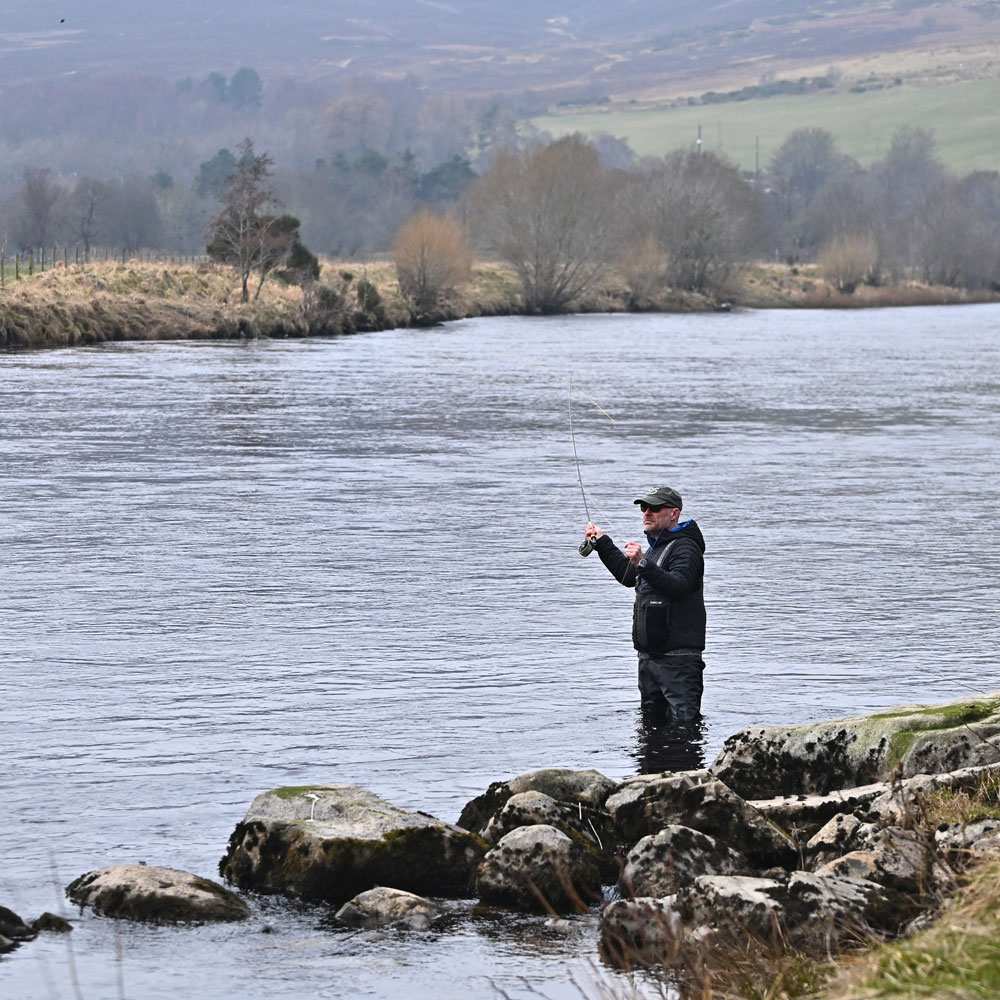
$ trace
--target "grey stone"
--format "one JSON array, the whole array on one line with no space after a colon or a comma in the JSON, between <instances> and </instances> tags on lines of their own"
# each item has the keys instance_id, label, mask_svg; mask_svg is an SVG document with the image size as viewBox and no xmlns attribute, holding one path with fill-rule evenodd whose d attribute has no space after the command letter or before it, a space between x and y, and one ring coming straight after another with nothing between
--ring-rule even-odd
<instances>
[{"instance_id":1,"label":"grey stone","mask_svg":"<svg viewBox=\"0 0 1000 1000\"><path fill-rule=\"evenodd\" d=\"M938 890L945 891L953 888L954 879L952 873L937 860L935 848L923 843L913 831L896 828L888 828L877 831L870 848L852 851L817 868L816 874L820 876L837 876L863 878L914 896L923 896Z\"/></svg>"},{"instance_id":2,"label":"grey stone","mask_svg":"<svg viewBox=\"0 0 1000 1000\"><path fill-rule=\"evenodd\" d=\"M140 864L129 864L109 867L83 875L72 882L66 889L67 896L80 907L91 907L96 913L114 918L157 923L200 923L244 920L249 914L248 906L240 897L209 879L174 869Z\"/></svg>"},{"instance_id":3,"label":"grey stone","mask_svg":"<svg viewBox=\"0 0 1000 1000\"><path fill-rule=\"evenodd\" d=\"M963 865L976 855L994 852L1000 853L1000 818L987 818L937 831L935 837L939 850L949 858L953 863Z\"/></svg>"},{"instance_id":4,"label":"grey stone","mask_svg":"<svg viewBox=\"0 0 1000 1000\"><path fill-rule=\"evenodd\" d=\"M31 923L32 928L38 931L52 932L57 933L67 933L73 930L72 926L69 921L62 917L48 912L44 912Z\"/></svg>"},{"instance_id":5,"label":"grey stone","mask_svg":"<svg viewBox=\"0 0 1000 1000\"><path fill-rule=\"evenodd\" d=\"M684 930L679 917L673 908L673 897L656 898L641 897L629 900L620 899L609 903L602 911L600 921L600 950L605 959L618 967L629 969L639 966L671 965L684 936Z\"/></svg>"},{"instance_id":6,"label":"grey stone","mask_svg":"<svg viewBox=\"0 0 1000 1000\"><path fill-rule=\"evenodd\" d=\"M895 772L905 778L920 773L939 773L966 767L1000 762L1000 692L973 699L965 699L933 706L906 706L887 712L802 726L772 726L744 730L727 740L720 755L710 768L713 774L747 799L815 793L826 794L834 789L852 787L889 779Z\"/></svg>"},{"instance_id":7,"label":"grey stone","mask_svg":"<svg viewBox=\"0 0 1000 1000\"><path fill-rule=\"evenodd\" d=\"M487 791L472 800L464 807L458 820L458 825L480 835L484 834L490 822L503 808L512 796L527 792L539 792L559 803L570 803L578 805L584 816L590 818L597 829L601 828L601 812L608 797L616 787L615 782L594 770L542 769L523 774L510 780L491 783Z\"/></svg>"},{"instance_id":8,"label":"grey stone","mask_svg":"<svg viewBox=\"0 0 1000 1000\"><path fill-rule=\"evenodd\" d=\"M826 823L838 815L846 813L863 812L873 801L893 787L888 781L850 788L838 789L824 795L819 794L780 796L767 799L751 799L749 804L784 830L807 841Z\"/></svg>"},{"instance_id":9,"label":"grey stone","mask_svg":"<svg viewBox=\"0 0 1000 1000\"><path fill-rule=\"evenodd\" d=\"M33 939L37 934L37 930L28 925L13 911L0 905L0 954L11 952L23 942Z\"/></svg>"},{"instance_id":10,"label":"grey stone","mask_svg":"<svg viewBox=\"0 0 1000 1000\"><path fill-rule=\"evenodd\" d=\"M750 866L743 856L709 835L685 826L668 826L656 834L642 838L628 854L619 884L623 893L639 897L663 897L671 894L700 875L711 874L750 874Z\"/></svg>"},{"instance_id":11,"label":"grey stone","mask_svg":"<svg viewBox=\"0 0 1000 1000\"><path fill-rule=\"evenodd\" d=\"M702 940L714 938L739 945L752 937L777 948L790 944L816 956L824 957L859 935L872 935L882 932L894 933L917 912L916 905L905 895L863 879L843 878L800 872L795 872L781 880L733 876L702 876L677 893L675 907L688 933L698 935Z\"/></svg>"},{"instance_id":12,"label":"grey stone","mask_svg":"<svg viewBox=\"0 0 1000 1000\"><path fill-rule=\"evenodd\" d=\"M538 791L532 790L513 794L498 813L491 819L482 835L489 844L494 845L506 834L519 827L535 825L551 825L568 834L572 831L591 842L594 846L601 847L601 841L580 804L574 805L558 802L550 796Z\"/></svg>"},{"instance_id":13,"label":"grey stone","mask_svg":"<svg viewBox=\"0 0 1000 1000\"><path fill-rule=\"evenodd\" d=\"M726 845L737 845L752 867L760 869L776 866L789 867L797 862L797 850L791 840L757 810L706 771L680 773L664 776L649 776L624 782L605 803L621 843L634 844L643 837L654 835L666 826L685 826L707 834Z\"/></svg>"},{"instance_id":14,"label":"grey stone","mask_svg":"<svg viewBox=\"0 0 1000 1000\"><path fill-rule=\"evenodd\" d=\"M866 811L867 819L887 825L909 825L921 812L923 800L928 794L945 789L954 791L973 790L979 787L984 777L990 775L1000 775L1000 764L975 766L938 774L921 774L893 783L869 804Z\"/></svg>"},{"instance_id":15,"label":"grey stone","mask_svg":"<svg viewBox=\"0 0 1000 1000\"><path fill-rule=\"evenodd\" d=\"M875 827L871 824L863 824L853 813L843 813L835 816L820 829L805 845L805 852L814 868L840 857L861 846L867 833L874 831Z\"/></svg>"},{"instance_id":16,"label":"grey stone","mask_svg":"<svg viewBox=\"0 0 1000 1000\"><path fill-rule=\"evenodd\" d=\"M476 892L483 901L529 911L580 912L601 896L601 878L594 852L588 850L561 831L549 825L535 825L516 829L507 834L488 852L480 865L476 881Z\"/></svg>"},{"instance_id":17,"label":"grey stone","mask_svg":"<svg viewBox=\"0 0 1000 1000\"><path fill-rule=\"evenodd\" d=\"M442 896L468 894L476 867L488 845L470 832L421 812L403 809L354 784L274 789L258 796L230 838L227 854L220 863L220 874L241 889L342 903L370 888L386 886L420 894Z\"/></svg>"},{"instance_id":18,"label":"grey stone","mask_svg":"<svg viewBox=\"0 0 1000 1000\"><path fill-rule=\"evenodd\" d=\"M440 910L428 899L408 892L387 887L377 887L359 894L342 906L335 915L335 920L345 926L368 929L387 926L396 926L414 930L427 930Z\"/></svg>"}]
</instances>

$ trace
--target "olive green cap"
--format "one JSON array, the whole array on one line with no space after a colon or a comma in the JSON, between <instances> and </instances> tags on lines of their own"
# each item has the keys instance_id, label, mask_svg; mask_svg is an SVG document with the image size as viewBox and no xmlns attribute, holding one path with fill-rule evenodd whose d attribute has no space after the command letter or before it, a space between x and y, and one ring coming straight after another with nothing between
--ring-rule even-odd
<instances>
[{"instance_id":1,"label":"olive green cap","mask_svg":"<svg viewBox=\"0 0 1000 1000\"><path fill-rule=\"evenodd\" d=\"M646 489L644 493L632 502L636 504L645 503L650 506L660 507L664 506L681 509L683 503L681 495L675 490L666 486L653 486Z\"/></svg>"}]
</instances>

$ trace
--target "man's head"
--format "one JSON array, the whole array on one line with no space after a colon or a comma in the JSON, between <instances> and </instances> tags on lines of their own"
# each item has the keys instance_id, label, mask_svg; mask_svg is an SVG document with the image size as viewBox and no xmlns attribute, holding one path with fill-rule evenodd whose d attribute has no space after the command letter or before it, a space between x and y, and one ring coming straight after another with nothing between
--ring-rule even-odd
<instances>
[{"instance_id":1,"label":"man's head","mask_svg":"<svg viewBox=\"0 0 1000 1000\"><path fill-rule=\"evenodd\" d=\"M644 531L649 534L655 534L675 527L679 519L683 502L679 493L668 486L655 486L649 488L639 497L634 500L642 512Z\"/></svg>"}]
</instances>

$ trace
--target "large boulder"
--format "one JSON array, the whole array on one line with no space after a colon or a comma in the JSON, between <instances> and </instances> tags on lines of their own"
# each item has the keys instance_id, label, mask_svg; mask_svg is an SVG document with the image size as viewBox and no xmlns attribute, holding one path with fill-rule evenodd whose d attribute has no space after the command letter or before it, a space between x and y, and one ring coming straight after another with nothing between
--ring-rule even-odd
<instances>
[{"instance_id":1,"label":"large boulder","mask_svg":"<svg viewBox=\"0 0 1000 1000\"><path fill-rule=\"evenodd\" d=\"M839 815L847 813L863 813L870 804L893 787L890 782L879 782L867 785L836 790L824 795L814 794L800 794L763 799L748 800L752 806L782 829L802 840L807 840L815 834L829 821Z\"/></svg>"},{"instance_id":2,"label":"large boulder","mask_svg":"<svg viewBox=\"0 0 1000 1000\"><path fill-rule=\"evenodd\" d=\"M904 706L893 711L802 726L774 726L749 728L729 738L709 771L748 800L809 793L827 794L833 790L884 781L897 774L905 778L921 773L938 773L1000 761L1000 692L975 699L965 699L933 706Z\"/></svg>"},{"instance_id":3,"label":"large boulder","mask_svg":"<svg viewBox=\"0 0 1000 1000\"><path fill-rule=\"evenodd\" d=\"M385 887L376 887L359 894L342 906L336 913L334 919L343 926L370 929L389 926L401 927L413 930L427 930L440 911L436 905L426 898L401 890Z\"/></svg>"},{"instance_id":4,"label":"large boulder","mask_svg":"<svg viewBox=\"0 0 1000 1000\"><path fill-rule=\"evenodd\" d=\"M601 876L595 853L549 824L517 828L507 834L487 854L480 865L476 881L476 891L482 901L530 911L581 912L590 904L601 897Z\"/></svg>"},{"instance_id":5,"label":"large boulder","mask_svg":"<svg viewBox=\"0 0 1000 1000\"><path fill-rule=\"evenodd\" d=\"M220 862L220 873L238 888L266 893L277 893L340 904L368 889L383 885L424 895L468 896L475 870L488 847L479 837L427 814L397 807L359 785L343 785L279 788L257 796L231 836L226 854Z\"/></svg>"},{"instance_id":6,"label":"large boulder","mask_svg":"<svg viewBox=\"0 0 1000 1000\"><path fill-rule=\"evenodd\" d=\"M939 890L946 891L954 888L953 874L938 860L936 847L926 843L915 831L898 828L884 828L869 836L870 846L849 851L840 857L827 862L816 869L816 875L862 878L913 896L923 896Z\"/></svg>"},{"instance_id":7,"label":"large boulder","mask_svg":"<svg viewBox=\"0 0 1000 1000\"><path fill-rule=\"evenodd\" d=\"M200 923L244 920L249 914L247 904L240 897L209 879L174 869L142 864L129 864L109 867L82 875L67 886L66 895L81 908L89 905L96 913L115 918L156 923Z\"/></svg>"},{"instance_id":8,"label":"large boulder","mask_svg":"<svg viewBox=\"0 0 1000 1000\"><path fill-rule=\"evenodd\" d=\"M822 958L848 942L880 934L894 934L919 912L915 903L906 895L865 880L795 872L779 879L732 876L702 876L678 892L673 903L688 936L734 944L754 938L776 948L789 944Z\"/></svg>"},{"instance_id":9,"label":"large boulder","mask_svg":"<svg viewBox=\"0 0 1000 1000\"><path fill-rule=\"evenodd\" d=\"M701 874L751 874L751 868L743 855L705 833L683 826L665 827L656 834L642 838L628 853L619 883L622 893L636 897L666 897Z\"/></svg>"},{"instance_id":10,"label":"large boulder","mask_svg":"<svg viewBox=\"0 0 1000 1000\"><path fill-rule=\"evenodd\" d=\"M792 841L757 810L706 771L637 777L625 781L605 803L621 843L634 845L643 837L654 835L667 826L683 826L708 834L721 843L739 850L753 868L762 870L777 866L790 867L797 863L798 853Z\"/></svg>"},{"instance_id":11,"label":"large boulder","mask_svg":"<svg viewBox=\"0 0 1000 1000\"><path fill-rule=\"evenodd\" d=\"M572 804L582 822L601 830L604 818L602 810L607 799L617 786L615 782L594 770L543 769L526 773L512 779L492 783L486 791L465 805L458 820L458 826L484 836L489 825L514 795L530 792L537 792L562 805Z\"/></svg>"}]
</instances>

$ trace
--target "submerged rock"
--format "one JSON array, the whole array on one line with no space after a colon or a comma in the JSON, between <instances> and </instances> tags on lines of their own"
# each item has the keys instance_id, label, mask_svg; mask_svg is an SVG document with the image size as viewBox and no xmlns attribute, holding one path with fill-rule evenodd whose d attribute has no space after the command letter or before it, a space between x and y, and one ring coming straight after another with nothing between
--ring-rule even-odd
<instances>
[{"instance_id":1,"label":"submerged rock","mask_svg":"<svg viewBox=\"0 0 1000 1000\"><path fill-rule=\"evenodd\" d=\"M247 905L238 895L208 879L171 868L136 864L114 866L85 874L72 882L66 889L67 896L80 907L90 906L96 913L115 918L158 923L239 921L250 914Z\"/></svg>"},{"instance_id":2,"label":"submerged rock","mask_svg":"<svg viewBox=\"0 0 1000 1000\"><path fill-rule=\"evenodd\" d=\"M560 830L548 825L535 825L516 829L507 834L487 854L480 865L476 881L476 892L483 901L531 911L580 912L601 896L601 876L594 852L588 850Z\"/></svg>"},{"instance_id":3,"label":"submerged rock","mask_svg":"<svg viewBox=\"0 0 1000 1000\"><path fill-rule=\"evenodd\" d=\"M1000 692L973 700L967 699L931 706L907 706L887 712L802 726L775 726L747 729L729 738L709 771L747 799L827 792L887 780L895 773L905 778L921 773L938 773L1000 761Z\"/></svg>"},{"instance_id":4,"label":"submerged rock","mask_svg":"<svg viewBox=\"0 0 1000 1000\"><path fill-rule=\"evenodd\" d=\"M420 894L444 896L469 894L476 867L488 845L467 830L422 813L398 807L356 784L275 789L258 796L231 836L227 853L220 862L220 874L241 889L342 903L370 888L385 886Z\"/></svg>"},{"instance_id":5,"label":"submerged rock","mask_svg":"<svg viewBox=\"0 0 1000 1000\"><path fill-rule=\"evenodd\" d=\"M48 912L44 912L31 923L32 928L39 931L58 933L70 933L73 929L69 921L62 917Z\"/></svg>"},{"instance_id":6,"label":"submerged rock","mask_svg":"<svg viewBox=\"0 0 1000 1000\"><path fill-rule=\"evenodd\" d=\"M25 941L31 940L37 936L37 930L28 925L13 911L0 905L0 954L12 951Z\"/></svg>"},{"instance_id":7,"label":"submerged rock","mask_svg":"<svg viewBox=\"0 0 1000 1000\"><path fill-rule=\"evenodd\" d=\"M335 920L344 926L369 929L388 926L397 926L415 930L427 930L440 910L429 899L404 891L386 887L377 887L359 894L342 906L335 915Z\"/></svg>"}]
</instances>

